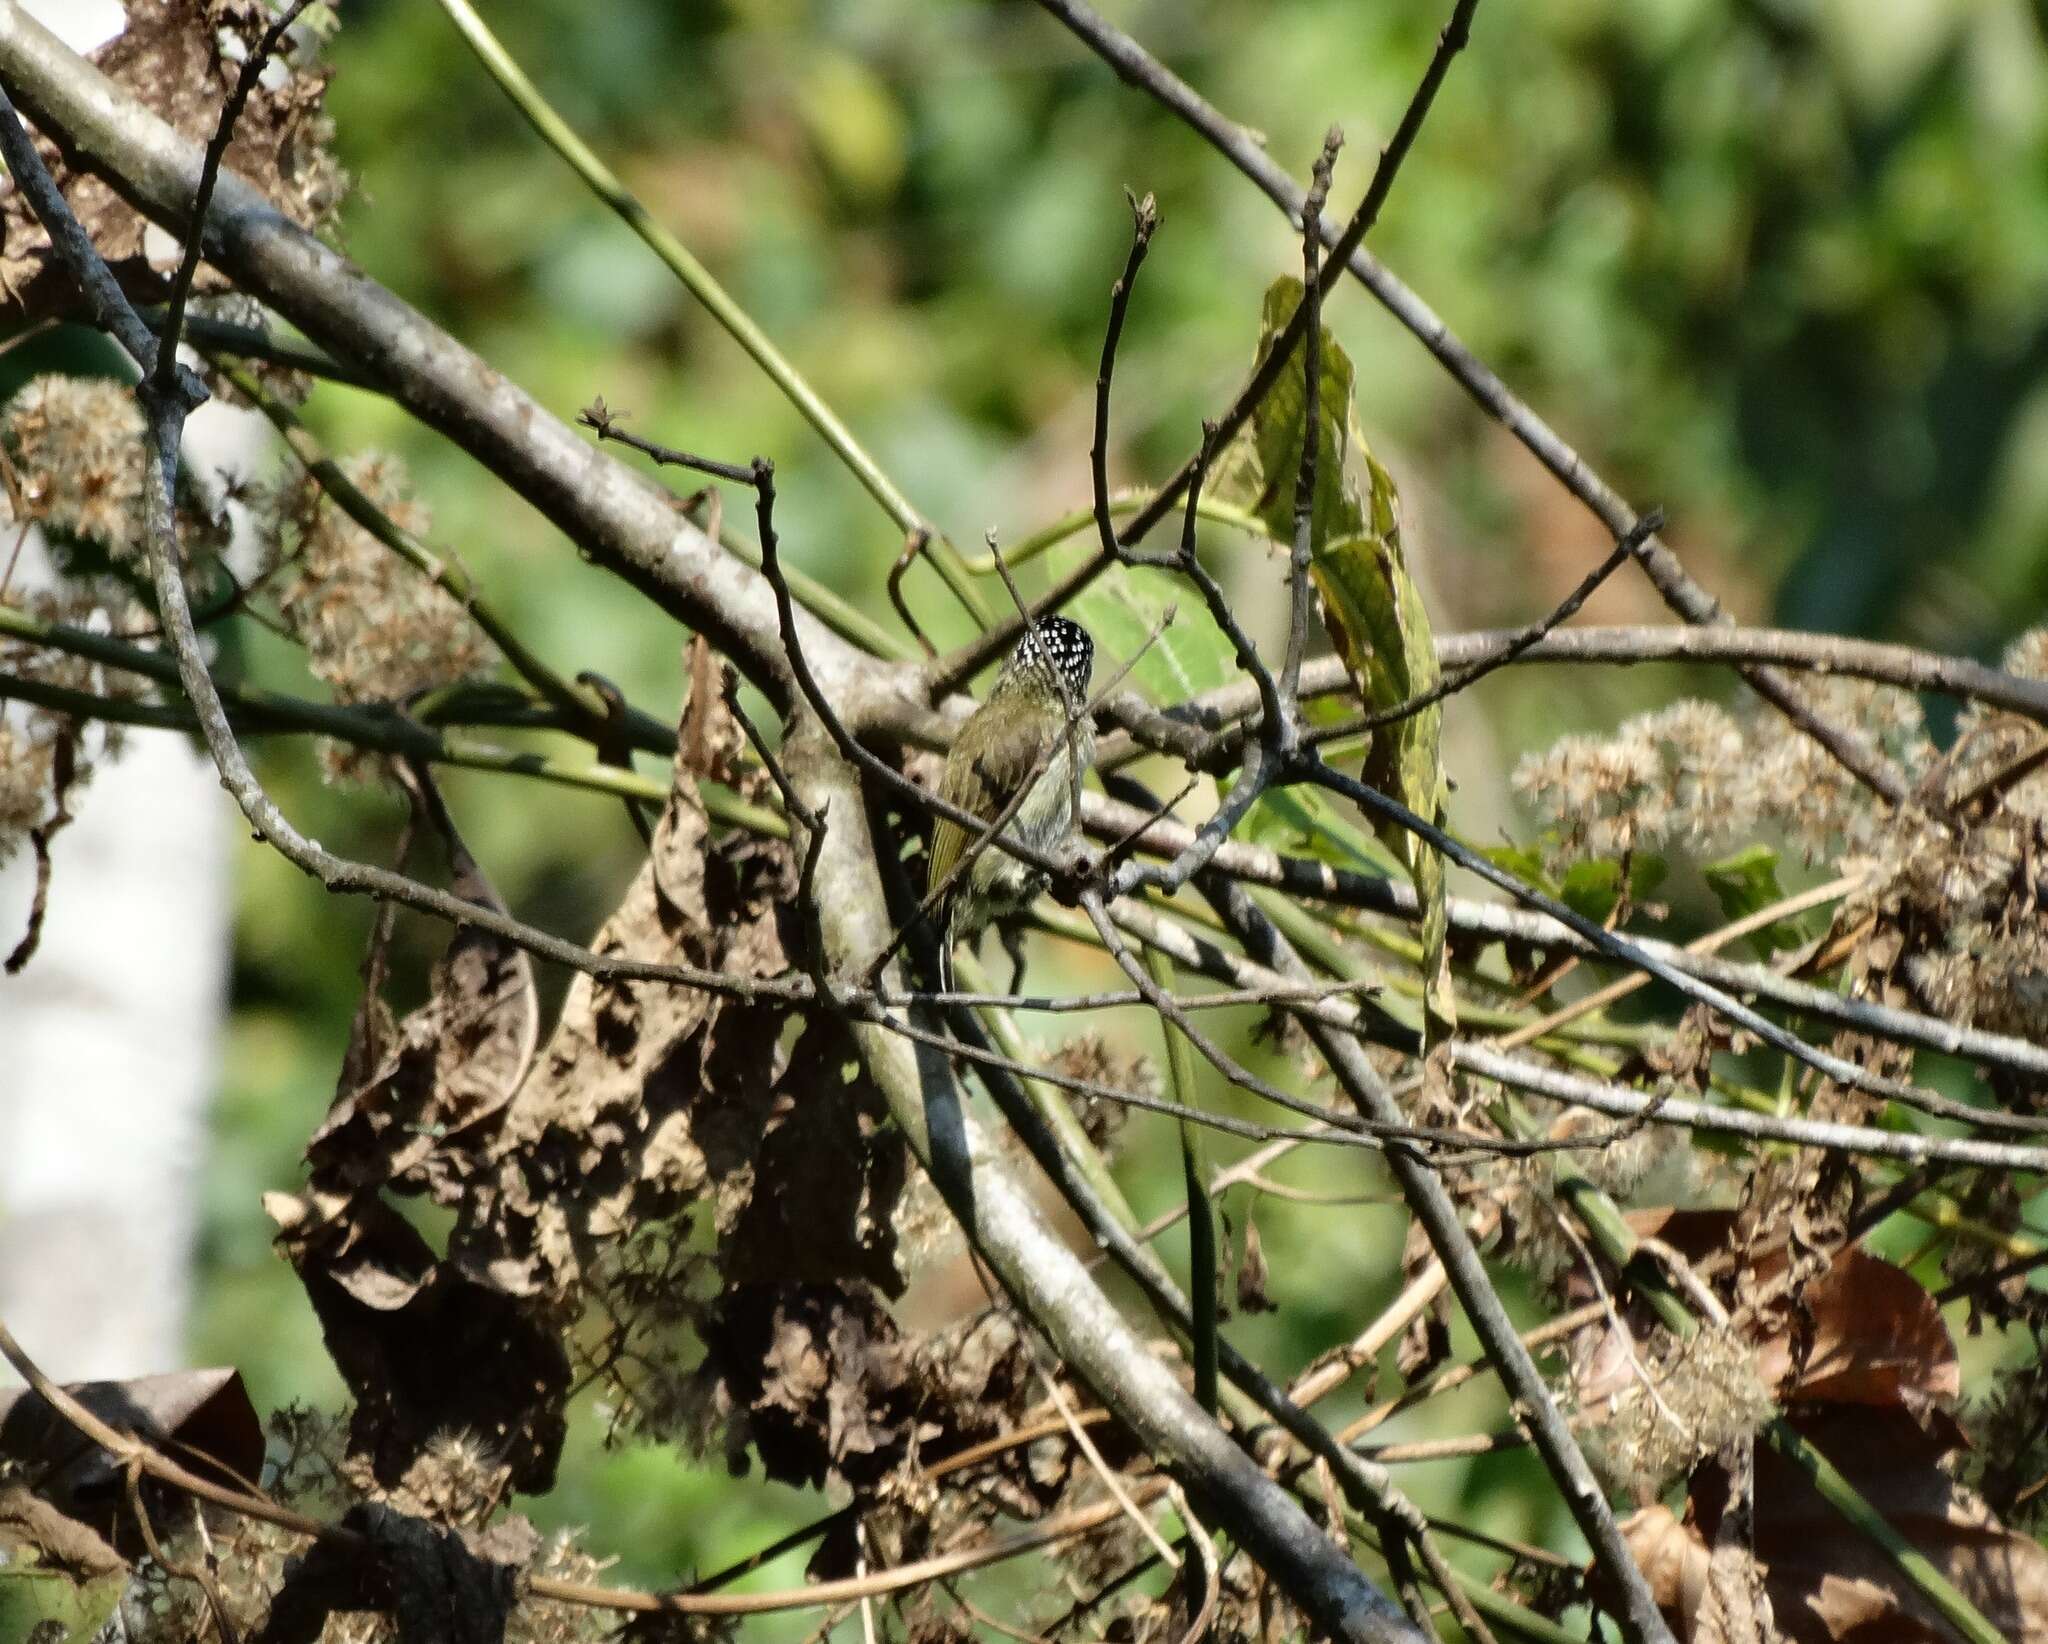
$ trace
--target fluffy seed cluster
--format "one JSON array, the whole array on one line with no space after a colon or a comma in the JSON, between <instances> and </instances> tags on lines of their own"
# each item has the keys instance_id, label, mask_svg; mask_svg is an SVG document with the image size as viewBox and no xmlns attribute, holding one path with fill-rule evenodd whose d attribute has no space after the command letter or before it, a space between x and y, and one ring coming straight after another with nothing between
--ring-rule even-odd
<instances>
[{"instance_id":1,"label":"fluffy seed cluster","mask_svg":"<svg viewBox=\"0 0 2048 1644\"><path fill-rule=\"evenodd\" d=\"M1638 1379L1606 1406L1588 1436L1588 1458L1616 1484L1629 1490L1639 1500L1654 1500L1675 1480L1731 1443L1754 1435L1772 1410L1771 1396L1756 1373L1751 1347L1730 1329L1704 1329L1689 1341L1670 1340L1646 1367L1655 1391Z\"/></svg>"},{"instance_id":2,"label":"fluffy seed cluster","mask_svg":"<svg viewBox=\"0 0 2048 1644\"><path fill-rule=\"evenodd\" d=\"M1728 712L1705 702L1682 701L1667 708L1628 720L1610 737L1566 736L1544 753L1525 756L1513 773L1513 784L1540 812L1552 837L1550 852L1560 864L1588 856L1610 858L1683 840L1709 851L1753 819L1755 797L1744 775L1746 756L1742 731Z\"/></svg>"},{"instance_id":3,"label":"fluffy seed cluster","mask_svg":"<svg viewBox=\"0 0 2048 1644\"><path fill-rule=\"evenodd\" d=\"M4 864L32 828L45 818L52 776L52 748L49 742L35 740L26 728L0 718L0 864Z\"/></svg>"},{"instance_id":4,"label":"fluffy seed cluster","mask_svg":"<svg viewBox=\"0 0 2048 1644\"><path fill-rule=\"evenodd\" d=\"M82 727L68 715L26 703L0 703L0 864L19 849L29 830L50 820L55 805L56 751L60 739L72 738L72 771L69 807L98 760L120 749L124 727L110 720ZM0 673L21 680L113 699L140 700L149 693L139 677L27 640L0 634ZM108 632L117 618L94 590L69 590L8 595L8 602L32 620ZM115 597L122 616L135 616L133 607Z\"/></svg>"},{"instance_id":5,"label":"fluffy seed cluster","mask_svg":"<svg viewBox=\"0 0 2048 1644\"><path fill-rule=\"evenodd\" d=\"M287 626L306 649L310 669L345 703L390 702L486 671L496 663L496 651L463 606L337 508L311 480L283 490L275 502L271 524L276 555L293 567L279 604ZM410 496L406 473L396 458L372 454L342 465L348 476L393 523L417 538L429 529L428 510ZM349 770L344 758L337 762L336 775Z\"/></svg>"},{"instance_id":6,"label":"fluffy seed cluster","mask_svg":"<svg viewBox=\"0 0 2048 1644\"><path fill-rule=\"evenodd\" d=\"M1799 681L1800 697L1817 715L1890 763L1913 797L1897 810L1872 794L1822 746L1775 710L1758 705L1741 718L1693 701L1629 720L1610 737L1572 736L1521 762L1513 781L1541 818L1546 866L1560 872L1575 860L1674 846L1713 853L1773 832L1812 863L1827 861L1869 876L1858 908L1875 916L1879 935L1864 947L1866 965L1905 984L1920 1007L1959 1022L2028 1037L2048 1032L2048 922L2042 921L2041 862L2048 859L2048 742L2036 722L1975 702L1964 709L1948 749L1935 748L1913 694L1852 679ZM2022 678L2048 678L2048 628L2016 640L2003 663Z\"/></svg>"},{"instance_id":7,"label":"fluffy seed cluster","mask_svg":"<svg viewBox=\"0 0 2048 1644\"><path fill-rule=\"evenodd\" d=\"M47 535L56 565L76 587L102 586L107 602L121 602L145 579L145 420L131 390L113 379L53 374L32 379L10 399L0 417L0 452L6 462L0 506L8 523L39 526ZM226 545L229 524L217 499L204 494L195 476L181 471L174 500L177 541L183 560L190 565L217 556Z\"/></svg>"},{"instance_id":8,"label":"fluffy seed cluster","mask_svg":"<svg viewBox=\"0 0 2048 1644\"><path fill-rule=\"evenodd\" d=\"M1689 700L1629 720L1609 737L1571 735L1520 762L1511 780L1544 822L1546 864L1560 870L1579 859L1674 847L1712 854L1750 841L1761 827L1775 828L1811 862L1873 849L1893 823L1889 814L1831 754L1774 709L1758 707L1740 719L1716 705ZM1935 759L1917 702L1910 694L1853 680L1800 681L1795 687L1812 710L1895 761L1912 781Z\"/></svg>"},{"instance_id":9,"label":"fluffy seed cluster","mask_svg":"<svg viewBox=\"0 0 2048 1644\"><path fill-rule=\"evenodd\" d=\"M96 546L117 562L141 553L143 539L144 419L131 391L112 379L47 375L33 379L15 395L0 418L0 440L12 464L19 495L9 503L30 521Z\"/></svg>"},{"instance_id":10,"label":"fluffy seed cluster","mask_svg":"<svg viewBox=\"0 0 2048 1644\"><path fill-rule=\"evenodd\" d=\"M1056 1073L1155 1099L1163 1089L1159 1071L1144 1053L1123 1052L1098 1033L1080 1033L1060 1045L1048 1059L1048 1066ZM1107 1097L1071 1092L1070 1099L1076 1115L1098 1148L1113 1152L1130 1110Z\"/></svg>"},{"instance_id":11,"label":"fluffy seed cluster","mask_svg":"<svg viewBox=\"0 0 2048 1644\"><path fill-rule=\"evenodd\" d=\"M2048 773L2042 729L2032 721L1980 704L1971 704L1958 718L1956 739L1925 782L1929 800L1886 834L1864 864L1879 873L1866 901L1882 925L1899 932L1898 970L1921 1006L1955 1021L2030 1038L2048 1034L2048 923L2041 918L2043 851L2048 839ZM2024 678L2048 678L2048 628L2021 636L2004 657L2005 670Z\"/></svg>"}]
</instances>

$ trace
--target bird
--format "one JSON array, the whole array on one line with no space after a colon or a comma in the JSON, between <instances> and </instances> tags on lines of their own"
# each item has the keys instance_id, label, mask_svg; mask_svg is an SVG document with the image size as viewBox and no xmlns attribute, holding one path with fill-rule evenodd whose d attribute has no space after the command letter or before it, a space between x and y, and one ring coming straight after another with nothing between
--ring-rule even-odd
<instances>
[{"instance_id":1,"label":"bird","mask_svg":"<svg viewBox=\"0 0 2048 1644\"><path fill-rule=\"evenodd\" d=\"M1094 757L1094 731L1084 707L1094 662L1094 642L1085 627L1069 618L1050 614L1030 624L1002 668L988 696L962 726L948 754L939 797L988 826L1001 816L1027 782L1030 788L998 836L1042 852L1055 850L1071 838L1076 822L1074 798L1078 772L1085 773ZM953 943L974 938L989 924L1020 911L1043 889L1045 874L1001 849L992 839L932 911L939 939L938 991L952 991ZM927 897L938 889L979 834L943 815L935 824L928 858Z\"/></svg>"}]
</instances>

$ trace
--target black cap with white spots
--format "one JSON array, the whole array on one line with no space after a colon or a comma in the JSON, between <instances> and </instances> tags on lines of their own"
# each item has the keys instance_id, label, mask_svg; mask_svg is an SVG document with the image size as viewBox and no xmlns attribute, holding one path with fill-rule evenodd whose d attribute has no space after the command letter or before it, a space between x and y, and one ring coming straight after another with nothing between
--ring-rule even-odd
<instances>
[{"instance_id":1,"label":"black cap with white spots","mask_svg":"<svg viewBox=\"0 0 2048 1644\"><path fill-rule=\"evenodd\" d=\"M1012 656L1010 667L1018 671L1028 668L1056 670L1066 689L1078 697L1086 693L1092 674L1094 658L1094 643L1086 628L1063 616L1051 615L1038 618L1033 629L1024 635Z\"/></svg>"}]
</instances>

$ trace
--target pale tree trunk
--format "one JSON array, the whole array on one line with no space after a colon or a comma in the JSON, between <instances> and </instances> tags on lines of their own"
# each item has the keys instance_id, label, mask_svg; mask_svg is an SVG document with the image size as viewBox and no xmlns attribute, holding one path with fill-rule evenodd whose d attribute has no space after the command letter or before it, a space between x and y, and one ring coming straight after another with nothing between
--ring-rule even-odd
<instances>
[{"instance_id":1,"label":"pale tree trunk","mask_svg":"<svg viewBox=\"0 0 2048 1644\"><path fill-rule=\"evenodd\" d=\"M48 912L39 947L21 975L0 979L0 1314L53 1374L69 1379L134 1375L181 1366L208 1101L217 1081L231 916L227 814L211 764L182 736L140 730L74 800L77 820L55 838ZM192 423L186 446L201 469L246 462L258 445L249 415L212 406ZM120 27L120 7L97 0L34 0L29 9L83 50ZM34 867L25 849L0 874L0 948L13 949L27 921ZM16 579L48 577L37 543L30 540Z\"/></svg>"}]
</instances>

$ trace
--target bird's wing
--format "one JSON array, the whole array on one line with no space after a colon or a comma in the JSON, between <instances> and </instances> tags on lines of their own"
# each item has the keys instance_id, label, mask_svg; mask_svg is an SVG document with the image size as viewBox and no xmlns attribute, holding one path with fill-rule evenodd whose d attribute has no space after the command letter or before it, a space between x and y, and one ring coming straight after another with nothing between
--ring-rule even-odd
<instances>
[{"instance_id":1,"label":"bird's wing","mask_svg":"<svg viewBox=\"0 0 2048 1644\"><path fill-rule=\"evenodd\" d=\"M950 760L940 790L940 798L981 818L985 824L1000 814L1053 750L1052 743L1063 734L1063 727L1052 723L1039 738L1011 737L1007 747L996 749L957 769ZM938 885L951 870L977 833L942 815L934 825L928 869L927 891Z\"/></svg>"}]
</instances>

